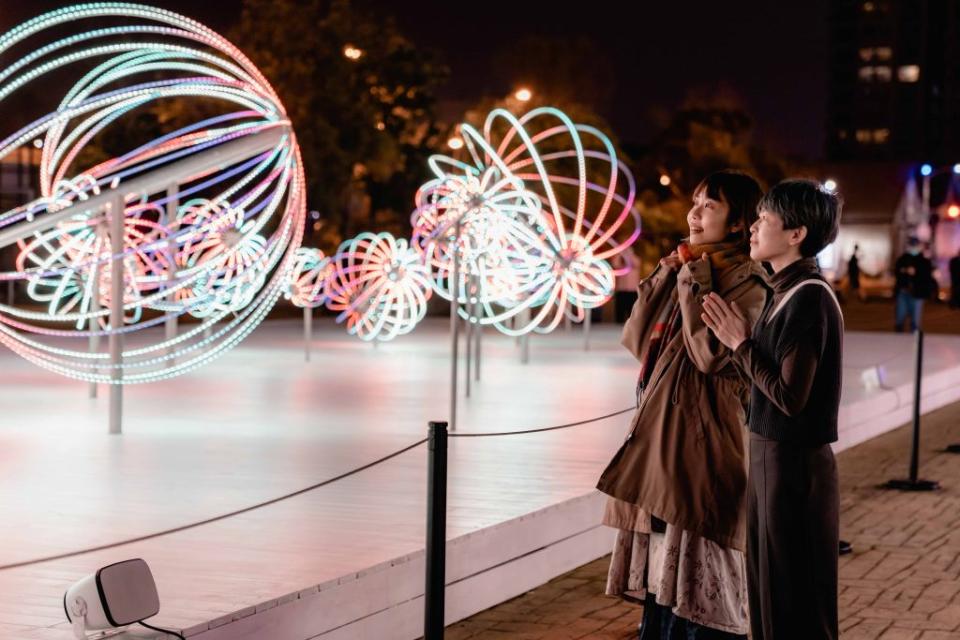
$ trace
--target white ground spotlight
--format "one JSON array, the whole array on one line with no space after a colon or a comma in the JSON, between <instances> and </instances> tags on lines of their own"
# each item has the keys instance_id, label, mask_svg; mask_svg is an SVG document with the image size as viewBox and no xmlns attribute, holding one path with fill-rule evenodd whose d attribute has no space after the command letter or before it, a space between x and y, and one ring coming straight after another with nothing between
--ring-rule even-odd
<instances>
[{"instance_id":1,"label":"white ground spotlight","mask_svg":"<svg viewBox=\"0 0 960 640\"><path fill-rule=\"evenodd\" d=\"M79 640L88 640L88 632L102 632L92 637L104 637L112 634L110 630L118 630L154 616L159 612L159 597L152 574L146 562L141 559L131 559L106 566L78 581L67 590L64 596L64 611L72 626L75 638Z\"/></svg>"}]
</instances>

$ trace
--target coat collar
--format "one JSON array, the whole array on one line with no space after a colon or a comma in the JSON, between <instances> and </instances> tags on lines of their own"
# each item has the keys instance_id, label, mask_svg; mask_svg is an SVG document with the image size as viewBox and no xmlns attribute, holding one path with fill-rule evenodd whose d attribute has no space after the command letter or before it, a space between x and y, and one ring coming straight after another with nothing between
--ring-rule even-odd
<instances>
[{"instance_id":1,"label":"coat collar","mask_svg":"<svg viewBox=\"0 0 960 640\"><path fill-rule=\"evenodd\" d=\"M781 294L787 291L798 283L811 277L820 275L820 271L815 257L808 257L795 261L777 273L773 274L769 279L771 285L777 294Z\"/></svg>"}]
</instances>

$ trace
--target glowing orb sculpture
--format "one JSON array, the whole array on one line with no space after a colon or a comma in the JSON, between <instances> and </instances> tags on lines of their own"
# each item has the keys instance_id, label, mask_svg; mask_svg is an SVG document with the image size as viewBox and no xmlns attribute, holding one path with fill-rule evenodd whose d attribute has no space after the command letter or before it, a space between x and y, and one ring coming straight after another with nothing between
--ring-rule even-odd
<instances>
[{"instance_id":1,"label":"glowing orb sculpture","mask_svg":"<svg viewBox=\"0 0 960 640\"><path fill-rule=\"evenodd\" d=\"M348 332L368 341L375 339L385 341L410 332L426 314L427 302L431 295L430 272L417 251L409 246L406 240L394 238L391 234L363 232L356 237L341 244L333 261L333 268L327 280L326 305L330 310L339 312L337 322L345 321Z\"/></svg>"},{"instance_id":2,"label":"glowing orb sculpture","mask_svg":"<svg viewBox=\"0 0 960 640\"><path fill-rule=\"evenodd\" d=\"M81 380L114 384L145 382L179 374L208 362L237 344L257 326L288 287L287 277L302 238L305 209L304 179L300 153L283 106L267 80L235 46L203 25L175 13L142 5L113 2L77 5L41 15L0 36L0 56L7 59L0 72L0 105L24 86L43 78L45 89L70 79L55 109L0 140L0 157L40 139L39 200L0 215L0 232L18 233L26 225L63 212L70 217L19 237L20 252L14 272L0 274L0 279L25 279L28 295L43 305L42 311L0 304L0 342L42 367ZM147 141L137 140L112 156L104 156L104 140L128 140L125 126L148 109L179 115L173 130ZM110 324L112 263L119 258L123 265L123 324ZM87 350L87 339L119 334L131 337L118 365L100 350ZM185 313L201 321L181 327L178 335L165 337L158 326ZM121 254L110 240L117 207L123 216ZM46 32L76 28L60 41L43 41ZM111 204L84 209L86 202L103 203L107 193Z\"/></svg>"},{"instance_id":3,"label":"glowing orb sculpture","mask_svg":"<svg viewBox=\"0 0 960 640\"><path fill-rule=\"evenodd\" d=\"M459 303L501 304L515 296L522 281L516 266L540 251L539 240L532 231L539 219L540 205L537 195L525 190L520 180L495 168L487 168L479 177L468 171L446 173L441 167L445 159L435 156L429 160L438 177L422 186L416 196L417 209L414 214L412 243L423 255L432 272L434 290L445 299L452 300L455 291ZM478 291L468 292L468 283L484 282ZM457 283L453 273L454 252L457 252L458 268Z\"/></svg>"},{"instance_id":4,"label":"glowing orb sculpture","mask_svg":"<svg viewBox=\"0 0 960 640\"><path fill-rule=\"evenodd\" d=\"M467 163L448 156L432 156L430 166L436 177L421 188L413 217L414 243L435 271L434 287L444 298L457 300L460 315L474 322L493 325L506 334L517 335L531 331L550 332L567 316L583 320L586 310L602 305L612 294L615 275L626 273L632 265L614 271L609 261L635 241L640 233L640 218L634 207L635 187L631 173L617 157L611 141L595 127L574 123L557 108L538 108L519 118L500 108L488 115L482 133L466 123L459 127L470 159ZM460 264L457 282L451 282L454 246ZM481 314L474 315L465 306L478 303Z\"/></svg>"},{"instance_id":5,"label":"glowing orb sculpture","mask_svg":"<svg viewBox=\"0 0 960 640\"><path fill-rule=\"evenodd\" d=\"M294 263L288 276L285 297L291 301L294 305L303 308L315 308L321 306L326 302L327 290L327 280L333 272L333 265L331 260L323 255L323 251L314 248L302 247L296 250Z\"/></svg>"}]
</instances>

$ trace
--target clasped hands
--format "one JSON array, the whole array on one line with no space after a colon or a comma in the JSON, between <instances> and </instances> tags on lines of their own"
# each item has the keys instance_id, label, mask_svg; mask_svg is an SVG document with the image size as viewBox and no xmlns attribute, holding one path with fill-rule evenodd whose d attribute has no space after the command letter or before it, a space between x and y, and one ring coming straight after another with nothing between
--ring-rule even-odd
<instances>
[{"instance_id":1,"label":"clasped hands","mask_svg":"<svg viewBox=\"0 0 960 640\"><path fill-rule=\"evenodd\" d=\"M703 298L703 313L701 317L708 328L712 330L719 341L730 349L735 351L750 335L750 326L743 312L735 302L728 303L718 294L711 292Z\"/></svg>"}]
</instances>

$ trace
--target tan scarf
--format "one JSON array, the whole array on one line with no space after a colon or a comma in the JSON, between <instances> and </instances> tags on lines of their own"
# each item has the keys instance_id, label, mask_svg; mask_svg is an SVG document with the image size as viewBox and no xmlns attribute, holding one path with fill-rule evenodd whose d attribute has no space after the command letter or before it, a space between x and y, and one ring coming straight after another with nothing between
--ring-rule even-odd
<instances>
[{"instance_id":1,"label":"tan scarf","mask_svg":"<svg viewBox=\"0 0 960 640\"><path fill-rule=\"evenodd\" d=\"M676 292L674 292L661 310L656 320L645 351L641 357L641 366L637 386L637 396L649 384L650 377L663 348L681 327L680 312ZM695 259L700 259L704 254L708 255L711 266L713 281L719 280L731 270L749 260L749 252L740 240L730 241L731 235L727 240L717 243L688 245Z\"/></svg>"},{"instance_id":2,"label":"tan scarf","mask_svg":"<svg viewBox=\"0 0 960 640\"><path fill-rule=\"evenodd\" d=\"M727 274L729 270L734 268L749 260L749 251L739 239L731 241L730 235L726 240L718 243L694 245L689 245L691 252L696 259L700 259L704 253L708 254L712 269L714 279L720 279Z\"/></svg>"}]
</instances>

